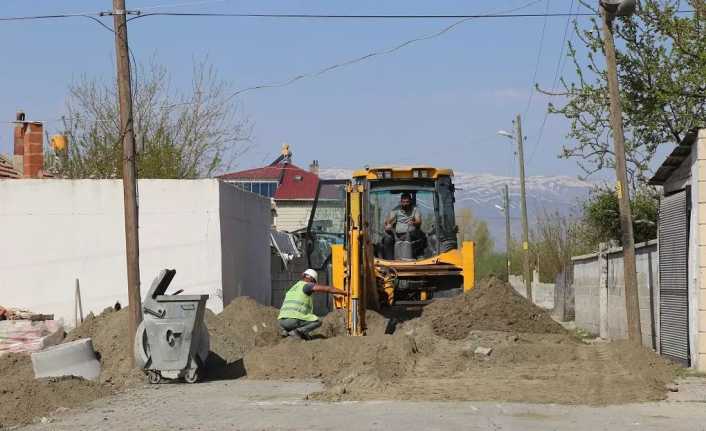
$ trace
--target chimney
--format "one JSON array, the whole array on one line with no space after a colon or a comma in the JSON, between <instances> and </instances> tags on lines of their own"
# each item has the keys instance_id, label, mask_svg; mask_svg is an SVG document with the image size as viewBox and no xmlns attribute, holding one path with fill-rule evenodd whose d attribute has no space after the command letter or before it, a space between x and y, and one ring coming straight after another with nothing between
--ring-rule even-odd
<instances>
[{"instance_id":1,"label":"chimney","mask_svg":"<svg viewBox=\"0 0 706 431\"><path fill-rule=\"evenodd\" d=\"M314 174L318 176L319 174L319 164L318 160L313 160L311 164L309 166L309 171Z\"/></svg>"},{"instance_id":2,"label":"chimney","mask_svg":"<svg viewBox=\"0 0 706 431\"><path fill-rule=\"evenodd\" d=\"M43 127L42 123L36 122L25 122L24 127L23 174L23 178L40 178L43 168L44 161L43 152Z\"/></svg>"},{"instance_id":3,"label":"chimney","mask_svg":"<svg viewBox=\"0 0 706 431\"><path fill-rule=\"evenodd\" d=\"M25 113L20 111L16 113L16 121L14 129L14 138L13 142L14 146L13 157L13 164L15 169L22 175L23 171L24 140L25 128L26 124L24 123L25 119Z\"/></svg>"}]
</instances>

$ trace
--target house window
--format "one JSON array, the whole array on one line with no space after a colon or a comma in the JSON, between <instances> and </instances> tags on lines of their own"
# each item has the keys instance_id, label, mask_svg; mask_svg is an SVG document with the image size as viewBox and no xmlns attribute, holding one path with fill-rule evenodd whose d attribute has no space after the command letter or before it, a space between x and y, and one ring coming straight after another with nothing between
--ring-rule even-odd
<instances>
[{"instance_id":1,"label":"house window","mask_svg":"<svg viewBox=\"0 0 706 431\"><path fill-rule=\"evenodd\" d=\"M269 181L234 181L233 184L238 187L246 191L258 194L267 197L274 197L276 191L278 183Z\"/></svg>"}]
</instances>

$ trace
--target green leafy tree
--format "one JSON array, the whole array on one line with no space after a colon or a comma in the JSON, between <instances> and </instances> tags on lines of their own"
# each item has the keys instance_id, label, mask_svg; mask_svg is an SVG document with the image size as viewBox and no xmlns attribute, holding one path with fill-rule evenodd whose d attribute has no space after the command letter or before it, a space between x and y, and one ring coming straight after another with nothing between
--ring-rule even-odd
<instances>
[{"instance_id":1,"label":"green leafy tree","mask_svg":"<svg viewBox=\"0 0 706 431\"><path fill-rule=\"evenodd\" d=\"M149 65L138 67L133 84L133 108L137 158L138 176L142 178L193 178L208 177L225 168L248 148L250 127L229 95L229 85L219 78L215 70L205 62L195 62L192 69L192 82L187 92L181 93L171 88L171 78L167 69L153 61ZM69 86L63 129L69 140L68 151L48 161L48 168L58 176L70 178L118 178L122 176L122 136L119 121L117 95L114 81L84 77Z\"/></svg>"},{"instance_id":2,"label":"green leafy tree","mask_svg":"<svg viewBox=\"0 0 706 431\"><path fill-rule=\"evenodd\" d=\"M466 241L474 241L475 245L476 277L480 279L491 274L501 276L506 273L504 255L494 254L494 242L492 238L486 221L477 219L469 208L463 208L458 211L456 219L456 223L458 227L458 238L459 242Z\"/></svg>"},{"instance_id":3,"label":"green leafy tree","mask_svg":"<svg viewBox=\"0 0 706 431\"><path fill-rule=\"evenodd\" d=\"M583 207L583 230L581 234L585 243L596 249L601 242L616 241L621 242L622 236L619 214L619 204L616 194L611 189L599 188L593 191ZM635 242L638 243L657 238L658 198L654 190L644 187L637 190L631 198L631 207L633 218L633 227Z\"/></svg>"},{"instance_id":4,"label":"green leafy tree","mask_svg":"<svg viewBox=\"0 0 706 431\"><path fill-rule=\"evenodd\" d=\"M477 219L473 214L471 209L467 208L463 208L458 212L456 221L458 228L458 238L459 242L468 241L475 241L475 250L476 256L486 256L493 252L494 248L494 242L490 234L487 222Z\"/></svg>"},{"instance_id":5,"label":"green leafy tree","mask_svg":"<svg viewBox=\"0 0 706 431\"><path fill-rule=\"evenodd\" d=\"M644 181L649 169L649 164L658 146L665 143L678 144L690 129L706 124L706 8L704 0L642 0L642 6L634 17L616 19L616 32L617 62L626 135L626 149L630 181L634 188ZM599 17L590 19L591 25L583 29L575 20L574 25L581 49L569 41L568 55L575 68L575 78L570 81L562 78L560 90L543 92L564 96L567 102L561 106L549 105L549 112L563 116L570 121L570 144L565 146L560 156L575 159L587 175L615 165L610 134L608 93L601 34L601 23ZM596 10L598 1L579 0L587 8ZM687 5L697 11L692 14L677 13Z\"/></svg>"}]
</instances>

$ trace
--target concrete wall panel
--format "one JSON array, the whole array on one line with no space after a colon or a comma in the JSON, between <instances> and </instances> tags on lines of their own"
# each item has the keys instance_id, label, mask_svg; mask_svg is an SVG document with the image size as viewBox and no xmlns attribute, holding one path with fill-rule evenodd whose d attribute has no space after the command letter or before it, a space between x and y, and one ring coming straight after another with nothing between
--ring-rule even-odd
<instances>
[{"instance_id":1,"label":"concrete wall panel","mask_svg":"<svg viewBox=\"0 0 706 431\"><path fill-rule=\"evenodd\" d=\"M127 298L122 182L118 180L4 180L0 185L0 305L29 308L36 312L53 313L69 324L73 324L74 280L80 279L84 312L98 312L118 300L126 306ZM160 269L173 268L178 271L171 287L190 293L207 293L211 296L207 306L217 312L222 309L222 290L237 292L253 292L248 289L231 289L237 277L244 277L248 286L261 287L253 281L252 273L261 274L264 291L269 291L269 243L260 226L269 226L269 200L260 198L264 203L243 201L243 213L252 218L252 207L258 215L266 207L267 218L248 224L248 236L229 235L230 242L222 246L220 186L216 180L139 180L141 290L143 295ZM222 275L222 247L229 253L236 247L248 248L247 240L258 239L257 245L250 248L248 272ZM228 190L226 218L230 220L235 192ZM254 266L251 260L265 254L267 264L263 267ZM265 304L270 298L264 293ZM244 223L242 216L237 223Z\"/></svg>"}]
</instances>

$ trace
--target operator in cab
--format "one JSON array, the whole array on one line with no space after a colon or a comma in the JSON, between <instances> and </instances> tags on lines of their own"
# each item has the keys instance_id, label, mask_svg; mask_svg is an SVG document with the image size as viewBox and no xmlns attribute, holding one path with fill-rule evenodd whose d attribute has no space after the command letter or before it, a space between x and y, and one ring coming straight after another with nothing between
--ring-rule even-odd
<instances>
[{"instance_id":1,"label":"operator in cab","mask_svg":"<svg viewBox=\"0 0 706 431\"><path fill-rule=\"evenodd\" d=\"M299 339L309 340L311 332L321 326L322 322L313 312L313 293L329 293L335 295L346 296L348 292L325 285L321 285L317 283L318 275L316 271L312 269L308 269L302 273L302 279L293 285L287 292L278 316L278 320L281 330L281 335Z\"/></svg>"},{"instance_id":2,"label":"operator in cab","mask_svg":"<svg viewBox=\"0 0 706 431\"><path fill-rule=\"evenodd\" d=\"M383 258L389 260L394 259L394 245L397 238L401 239L405 239L412 242L422 239L422 233L420 229L422 222L421 213L415 205L413 205L410 193L405 192L400 195L400 204L391 211L385 220L385 234L383 240Z\"/></svg>"}]
</instances>

